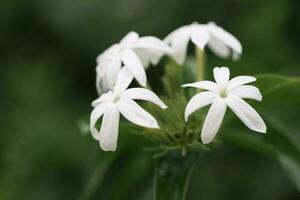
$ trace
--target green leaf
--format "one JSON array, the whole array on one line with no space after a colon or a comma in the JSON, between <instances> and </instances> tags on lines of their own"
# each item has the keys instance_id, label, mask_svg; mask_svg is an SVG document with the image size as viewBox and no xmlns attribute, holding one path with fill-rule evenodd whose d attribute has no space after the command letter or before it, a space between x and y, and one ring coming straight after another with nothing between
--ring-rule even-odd
<instances>
[{"instance_id":1,"label":"green leaf","mask_svg":"<svg viewBox=\"0 0 300 200\"><path fill-rule=\"evenodd\" d=\"M199 158L199 153L193 152L189 152L186 156L182 156L181 151L173 151L165 156L158 158L157 161L154 174L154 200L183 200L185 199L188 186L191 174Z\"/></svg>"},{"instance_id":2,"label":"green leaf","mask_svg":"<svg viewBox=\"0 0 300 200\"><path fill-rule=\"evenodd\" d=\"M125 121L120 120L120 128L118 146L116 152L104 152L101 150L97 141L92 140L94 147L91 154L91 158L85 158L86 163L85 168L87 178L82 183L82 188L77 196L79 200L93 199L101 194L101 198L108 199L121 199L125 196L130 199L135 198L138 196L144 195L145 187L148 191L148 185L141 184L141 180L144 181L145 179L150 183L149 177L152 173L152 157L150 153L145 151L142 151L141 148L145 142L142 137L137 137L130 133L131 129L131 125ZM119 188L117 193L111 193L115 188ZM127 184L124 185L125 178ZM138 188L138 191L132 192ZM128 176L128 179L123 177ZM136 169L140 169L137 172Z\"/></svg>"},{"instance_id":3,"label":"green leaf","mask_svg":"<svg viewBox=\"0 0 300 200\"><path fill-rule=\"evenodd\" d=\"M236 128L228 129L224 130L224 133L221 135L222 141L228 144L232 145L237 146L240 148L252 151L261 154L268 156L274 156L275 152L275 147L271 144L266 143L262 135L253 134L249 133L250 131L246 129L247 130L243 130L235 127Z\"/></svg>"},{"instance_id":4,"label":"green leaf","mask_svg":"<svg viewBox=\"0 0 300 200\"><path fill-rule=\"evenodd\" d=\"M112 163L113 163L115 156L105 156L107 157L103 158L96 168L92 173L79 196L78 200L87 200L91 198L94 194L99 186L101 185L103 178L105 174L108 170Z\"/></svg>"},{"instance_id":5,"label":"green leaf","mask_svg":"<svg viewBox=\"0 0 300 200\"><path fill-rule=\"evenodd\" d=\"M284 170L297 189L300 191L300 145L300 136L299 132L300 128L299 120L300 106L300 92L299 88L300 84L300 77L288 77L268 74L256 76L257 80L256 84L263 94L263 101L253 105L266 122L268 129L266 135L257 134L253 131L249 131L236 117L232 118L226 127L229 131L225 132L222 136L224 142L233 145L269 156L276 160Z\"/></svg>"},{"instance_id":6,"label":"green leaf","mask_svg":"<svg viewBox=\"0 0 300 200\"><path fill-rule=\"evenodd\" d=\"M280 75L272 74L265 74L263 75L257 75L256 77L257 79L256 84L259 88L263 95L268 95L281 89L285 87L291 86L295 84L300 83L300 77L289 77Z\"/></svg>"},{"instance_id":7,"label":"green leaf","mask_svg":"<svg viewBox=\"0 0 300 200\"><path fill-rule=\"evenodd\" d=\"M281 152L278 156L278 162L279 162L281 166L284 170L289 178L294 184L299 191L300 191L300 163L298 159L292 157L285 154L281 154Z\"/></svg>"}]
</instances>

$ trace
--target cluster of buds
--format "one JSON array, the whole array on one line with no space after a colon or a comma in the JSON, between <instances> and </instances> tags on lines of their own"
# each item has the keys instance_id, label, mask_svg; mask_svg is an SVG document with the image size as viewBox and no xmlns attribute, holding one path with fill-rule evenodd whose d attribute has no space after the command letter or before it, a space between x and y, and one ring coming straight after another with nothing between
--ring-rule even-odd
<instances>
[{"instance_id":1,"label":"cluster of buds","mask_svg":"<svg viewBox=\"0 0 300 200\"><path fill-rule=\"evenodd\" d=\"M164 129L164 127L160 127L158 120L140 106L133 100L141 100L148 101L157 105L166 113L170 108L155 93L147 88L147 78L145 70L150 66L157 65L163 56L168 56L178 64L173 67L180 67L184 65L186 58L188 44L190 40L195 44L197 49L203 52L207 45L210 50L218 56L225 58L230 57L235 60L240 58L242 51L242 47L239 41L232 35L220 27L213 23L204 24L192 23L193 24L181 27L172 32L163 40L150 36L139 37L138 33L132 32L128 33L119 43L113 45L102 53L97 57L96 78L96 86L99 96L96 100L92 102L93 110L90 117L90 130L94 138L99 141L101 148L105 151L112 151L116 150L117 145L120 114L129 121L139 126L151 129ZM199 79L192 83L182 83L182 87L192 87L201 89L199 93L194 95L186 105L185 110L180 116L186 123L191 114L203 107L211 104L207 114L203 123L198 125L201 129L201 139L203 144L207 144L213 141L222 123L227 107L229 107L246 126L252 130L264 133L266 132L266 126L264 122L257 112L247 103L243 99L253 99L258 101L262 101L262 96L258 88L249 84L257 79L252 76L238 76L230 79L230 70L226 67L215 67L213 71L215 82L206 80ZM134 79L141 87L129 87ZM103 117L100 129L96 128L96 124L103 115ZM198 77L205 77L203 74ZM166 130L159 130L163 132Z\"/></svg>"}]
</instances>

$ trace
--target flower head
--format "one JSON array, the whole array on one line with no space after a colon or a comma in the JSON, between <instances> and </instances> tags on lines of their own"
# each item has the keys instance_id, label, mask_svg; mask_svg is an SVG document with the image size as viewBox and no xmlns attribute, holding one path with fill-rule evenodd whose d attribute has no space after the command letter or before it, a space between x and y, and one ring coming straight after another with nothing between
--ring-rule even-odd
<instances>
[{"instance_id":1,"label":"flower head","mask_svg":"<svg viewBox=\"0 0 300 200\"><path fill-rule=\"evenodd\" d=\"M132 80L126 76L121 76L125 74L120 73L118 77L117 82L113 90L106 93L102 94L99 98L92 102L94 109L91 114L90 119L90 128L92 135L95 139L99 141L101 148L105 151L113 151L117 148L118 130L120 113L128 120L135 124L145 127L152 128L159 128L159 127L155 118L137 104L134 100L144 100L149 101L159 106L164 109L168 107L160 100L158 96L151 91L147 89L141 88L134 88L126 89ZM97 122L103 114L103 118L101 126L100 131L95 127Z\"/></svg>"},{"instance_id":2,"label":"flower head","mask_svg":"<svg viewBox=\"0 0 300 200\"><path fill-rule=\"evenodd\" d=\"M168 44L172 47L173 51L172 55L178 64L183 64L184 60L185 61L188 43L190 39L198 48L203 49L207 44L211 50L216 54L221 57L227 58L231 56L235 59L238 59L242 52L242 47L239 41L232 35L214 23L210 22L212 23L204 24L193 23L189 25L183 26L170 33L164 40Z\"/></svg>"},{"instance_id":3,"label":"flower head","mask_svg":"<svg viewBox=\"0 0 300 200\"><path fill-rule=\"evenodd\" d=\"M99 95L100 94L107 91L112 89L115 84L118 74L122 66L126 68L130 72L129 75L134 77L138 82L141 85L145 87L147 80L146 76L145 69L149 64L157 64L162 55L171 51L169 47L159 39L155 37L149 36L141 37L135 32L130 32L118 43L113 45L97 57L97 64L96 71L97 73L96 84Z\"/></svg>"},{"instance_id":4,"label":"flower head","mask_svg":"<svg viewBox=\"0 0 300 200\"><path fill-rule=\"evenodd\" d=\"M186 107L185 114L185 120L188 121L188 116L197 110L207 105L212 104L205 119L202 129L201 137L204 144L210 143L214 138L220 127L226 111L227 105L245 125L252 130L259 132L265 133L267 128L263 120L257 112L247 103L242 98L253 99L258 101L262 101L262 96L258 88L254 86L246 84L256 81L256 78L251 76L238 76L230 80L229 81L230 73L228 67L215 67L213 71L215 80L217 82L207 81L202 81L183 85L183 87L193 87L208 90L197 94L191 98Z\"/></svg>"}]
</instances>

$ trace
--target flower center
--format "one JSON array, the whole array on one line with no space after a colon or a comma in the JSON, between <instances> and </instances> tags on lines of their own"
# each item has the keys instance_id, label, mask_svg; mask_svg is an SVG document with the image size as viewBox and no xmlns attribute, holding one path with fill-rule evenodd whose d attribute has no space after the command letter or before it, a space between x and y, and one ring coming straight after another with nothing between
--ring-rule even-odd
<instances>
[{"instance_id":1,"label":"flower center","mask_svg":"<svg viewBox=\"0 0 300 200\"><path fill-rule=\"evenodd\" d=\"M225 90L221 90L220 93L220 97L225 98L228 96L227 93L227 91Z\"/></svg>"},{"instance_id":2,"label":"flower center","mask_svg":"<svg viewBox=\"0 0 300 200\"><path fill-rule=\"evenodd\" d=\"M113 99L113 103L115 103L119 101L120 99L120 97L119 96L115 96Z\"/></svg>"}]
</instances>

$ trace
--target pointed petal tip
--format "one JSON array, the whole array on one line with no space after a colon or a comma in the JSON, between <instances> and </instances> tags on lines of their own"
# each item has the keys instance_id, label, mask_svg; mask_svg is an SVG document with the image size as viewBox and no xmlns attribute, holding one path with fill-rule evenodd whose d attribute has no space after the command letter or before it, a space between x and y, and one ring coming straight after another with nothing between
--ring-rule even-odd
<instances>
[{"instance_id":1,"label":"pointed petal tip","mask_svg":"<svg viewBox=\"0 0 300 200\"><path fill-rule=\"evenodd\" d=\"M116 151L117 145L118 144L115 144L111 141L103 140L105 139L101 138L101 135L98 140L99 142L100 148L104 151Z\"/></svg>"},{"instance_id":2,"label":"pointed petal tip","mask_svg":"<svg viewBox=\"0 0 300 200\"><path fill-rule=\"evenodd\" d=\"M191 84L198 83L196 82L192 83L181 84L183 85L180 86L184 88L189 87L195 87Z\"/></svg>"},{"instance_id":3,"label":"pointed petal tip","mask_svg":"<svg viewBox=\"0 0 300 200\"><path fill-rule=\"evenodd\" d=\"M139 80L139 84L144 87L148 86L147 85L147 79L144 80L140 81Z\"/></svg>"},{"instance_id":4,"label":"pointed petal tip","mask_svg":"<svg viewBox=\"0 0 300 200\"><path fill-rule=\"evenodd\" d=\"M160 129L160 127L156 121L154 123L153 121L153 126L150 128Z\"/></svg>"},{"instance_id":5,"label":"pointed petal tip","mask_svg":"<svg viewBox=\"0 0 300 200\"><path fill-rule=\"evenodd\" d=\"M161 106L162 109L167 109L168 107L168 106L164 104L162 105Z\"/></svg>"},{"instance_id":6,"label":"pointed petal tip","mask_svg":"<svg viewBox=\"0 0 300 200\"><path fill-rule=\"evenodd\" d=\"M228 70L230 69L226 66L217 67L219 66L215 67L214 66L214 70Z\"/></svg>"},{"instance_id":7,"label":"pointed petal tip","mask_svg":"<svg viewBox=\"0 0 300 200\"><path fill-rule=\"evenodd\" d=\"M100 143L99 141L100 147L102 150L107 152L108 151L116 151L116 147L104 144L100 141Z\"/></svg>"},{"instance_id":8,"label":"pointed petal tip","mask_svg":"<svg viewBox=\"0 0 300 200\"><path fill-rule=\"evenodd\" d=\"M241 60L242 52L243 51L236 53L231 54L233 55L232 56L233 61L237 61Z\"/></svg>"},{"instance_id":9,"label":"pointed petal tip","mask_svg":"<svg viewBox=\"0 0 300 200\"><path fill-rule=\"evenodd\" d=\"M256 77L252 76L247 76L250 78L251 82L254 82L258 79Z\"/></svg>"},{"instance_id":10,"label":"pointed petal tip","mask_svg":"<svg viewBox=\"0 0 300 200\"><path fill-rule=\"evenodd\" d=\"M93 101L92 103L91 101L91 105L94 109L96 107L97 103L98 102Z\"/></svg>"},{"instance_id":11,"label":"pointed petal tip","mask_svg":"<svg viewBox=\"0 0 300 200\"><path fill-rule=\"evenodd\" d=\"M187 87L189 86L187 84L184 84L180 86L184 88Z\"/></svg>"},{"instance_id":12,"label":"pointed petal tip","mask_svg":"<svg viewBox=\"0 0 300 200\"><path fill-rule=\"evenodd\" d=\"M210 142L202 140L202 143L205 144L205 145L210 143Z\"/></svg>"},{"instance_id":13,"label":"pointed petal tip","mask_svg":"<svg viewBox=\"0 0 300 200\"><path fill-rule=\"evenodd\" d=\"M186 108L184 114L184 118L185 122L187 122L189 117L189 115L187 111L187 109Z\"/></svg>"},{"instance_id":14,"label":"pointed petal tip","mask_svg":"<svg viewBox=\"0 0 300 200\"><path fill-rule=\"evenodd\" d=\"M212 139L204 137L203 138L201 134L201 139L203 144L209 144L212 140Z\"/></svg>"},{"instance_id":15,"label":"pointed petal tip","mask_svg":"<svg viewBox=\"0 0 300 200\"><path fill-rule=\"evenodd\" d=\"M179 65L180 65L180 66L184 64L184 59L179 59L177 58L178 57L172 56L174 61Z\"/></svg>"},{"instance_id":16,"label":"pointed petal tip","mask_svg":"<svg viewBox=\"0 0 300 200\"><path fill-rule=\"evenodd\" d=\"M265 134L267 133L267 128L266 127L262 129L260 129L254 130L254 131Z\"/></svg>"},{"instance_id":17,"label":"pointed petal tip","mask_svg":"<svg viewBox=\"0 0 300 200\"><path fill-rule=\"evenodd\" d=\"M186 123L188 120L188 116L185 116L184 118Z\"/></svg>"}]
</instances>

